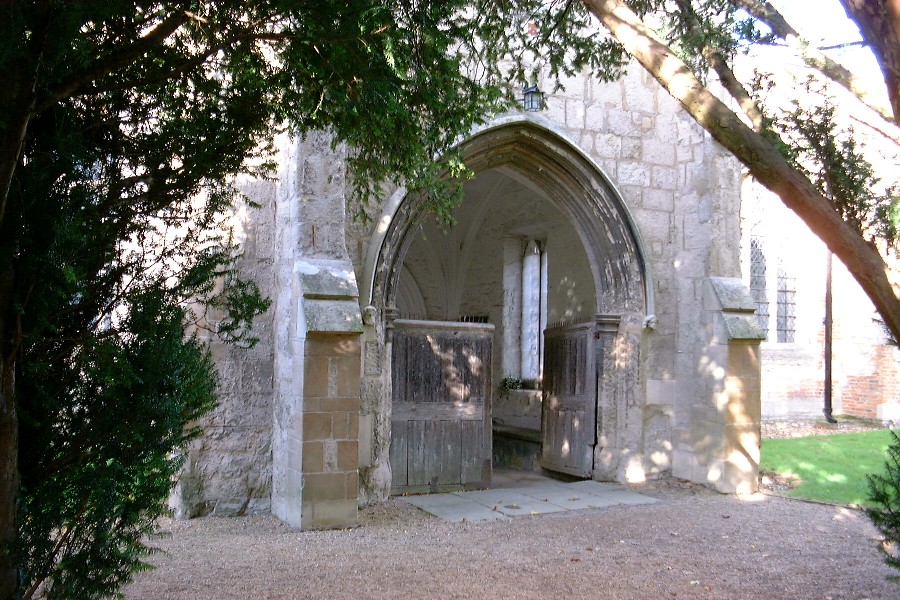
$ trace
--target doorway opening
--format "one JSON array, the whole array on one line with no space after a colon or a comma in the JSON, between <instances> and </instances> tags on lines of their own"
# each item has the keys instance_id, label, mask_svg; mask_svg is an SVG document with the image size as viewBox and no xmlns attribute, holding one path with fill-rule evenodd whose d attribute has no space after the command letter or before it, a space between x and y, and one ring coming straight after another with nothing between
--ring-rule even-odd
<instances>
[{"instance_id":1,"label":"doorway opening","mask_svg":"<svg viewBox=\"0 0 900 600\"><path fill-rule=\"evenodd\" d=\"M618 472L618 457L627 454L621 429L636 409L633 392L640 379L639 359L640 327L648 307L647 268L634 225L618 194L589 158L559 136L534 123L505 123L483 131L461 145L468 164L478 175L465 186L465 198L454 214L455 222L446 233L433 224L412 195L399 195L385 211L364 279L371 282L366 294L376 315L364 363L365 385L382 395L373 407L373 462L360 479L367 494L380 493L365 487L387 481L393 494L490 486L493 468L516 467L536 472L545 467L571 476L610 479ZM414 389L416 385L442 391L435 395Z\"/></svg>"},{"instance_id":2,"label":"doorway opening","mask_svg":"<svg viewBox=\"0 0 900 600\"><path fill-rule=\"evenodd\" d=\"M409 233L411 238L400 269L392 345L392 387L393 397L391 459L394 493L483 488L491 485L493 468L513 469L539 473L542 469L541 448L555 445L556 454L571 455L563 429L585 432L595 428L596 394L584 369L596 366L593 360L587 361L585 341L551 343L554 353L545 357L546 333L592 319L596 308L595 286L588 258L578 234L566 217L540 189L510 170L494 169L483 172L465 186L464 200L454 213L454 224L443 230L427 219ZM544 365L568 372L554 378L555 394L575 384L584 406L575 414L544 411ZM591 476L593 435L589 447L583 443L577 470L568 468L566 461L543 461L543 467L583 477ZM547 421L552 435L542 439L542 421ZM573 362L563 360L571 352ZM517 477L505 471L507 479Z\"/></svg>"}]
</instances>

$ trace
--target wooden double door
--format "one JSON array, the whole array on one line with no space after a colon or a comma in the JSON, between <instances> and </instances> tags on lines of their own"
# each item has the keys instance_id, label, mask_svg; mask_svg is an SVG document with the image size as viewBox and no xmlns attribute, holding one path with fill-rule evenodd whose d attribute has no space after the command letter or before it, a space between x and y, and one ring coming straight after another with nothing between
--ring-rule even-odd
<instances>
[{"instance_id":1,"label":"wooden double door","mask_svg":"<svg viewBox=\"0 0 900 600\"><path fill-rule=\"evenodd\" d=\"M597 443L598 397L601 364L599 332L594 322L561 327L549 328L544 332L544 362L543 377L541 466L546 469L582 477L590 477L593 470L594 451Z\"/></svg>"},{"instance_id":2,"label":"wooden double door","mask_svg":"<svg viewBox=\"0 0 900 600\"><path fill-rule=\"evenodd\" d=\"M392 493L399 494L487 488L491 480L492 433L490 404L493 325L485 324L404 320L394 321L392 340L392 403L390 459L392 471Z\"/></svg>"},{"instance_id":3,"label":"wooden double door","mask_svg":"<svg viewBox=\"0 0 900 600\"><path fill-rule=\"evenodd\" d=\"M397 320L394 324L392 347L392 403L390 459L393 477L392 493L397 494L484 488L490 486L492 469L491 382L492 325L425 321ZM612 317L592 322L549 328L545 332L541 433L541 466L546 469L586 478L591 477L598 438L604 358L616 334L619 319Z\"/></svg>"}]
</instances>

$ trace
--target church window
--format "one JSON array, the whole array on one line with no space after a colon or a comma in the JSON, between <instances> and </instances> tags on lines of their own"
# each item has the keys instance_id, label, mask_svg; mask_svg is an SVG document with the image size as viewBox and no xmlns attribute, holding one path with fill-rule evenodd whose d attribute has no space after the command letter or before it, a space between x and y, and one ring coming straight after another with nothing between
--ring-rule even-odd
<instances>
[{"instance_id":1,"label":"church window","mask_svg":"<svg viewBox=\"0 0 900 600\"><path fill-rule=\"evenodd\" d=\"M777 296L777 316L776 320L777 330L777 342L782 343L793 343L795 336L795 312L796 278L789 275L783 267L779 266L778 273Z\"/></svg>"},{"instance_id":2,"label":"church window","mask_svg":"<svg viewBox=\"0 0 900 600\"><path fill-rule=\"evenodd\" d=\"M766 264L766 257L763 250L763 243L761 238L751 237L750 262L750 289L751 295L757 306L756 314L759 326L764 332L768 332L770 314L766 280L767 273Z\"/></svg>"}]
</instances>

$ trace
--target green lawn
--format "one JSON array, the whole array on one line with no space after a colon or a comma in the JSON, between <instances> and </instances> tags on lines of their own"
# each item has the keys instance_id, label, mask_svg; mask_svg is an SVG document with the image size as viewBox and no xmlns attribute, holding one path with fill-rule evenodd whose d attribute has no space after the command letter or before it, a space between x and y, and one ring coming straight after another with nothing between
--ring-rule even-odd
<instances>
[{"instance_id":1,"label":"green lawn","mask_svg":"<svg viewBox=\"0 0 900 600\"><path fill-rule=\"evenodd\" d=\"M795 478L800 482L798 486L785 493L790 496L848 504L867 504L868 486L865 474L883 473L887 449L892 439L888 430L878 430L868 432L815 436L791 439L766 439L761 442L761 470Z\"/></svg>"}]
</instances>

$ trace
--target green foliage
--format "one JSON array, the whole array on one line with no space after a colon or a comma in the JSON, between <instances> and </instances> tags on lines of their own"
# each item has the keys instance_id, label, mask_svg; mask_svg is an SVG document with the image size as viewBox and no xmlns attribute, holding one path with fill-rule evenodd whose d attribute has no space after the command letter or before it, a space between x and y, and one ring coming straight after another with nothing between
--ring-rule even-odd
<instances>
[{"instance_id":1,"label":"green foliage","mask_svg":"<svg viewBox=\"0 0 900 600\"><path fill-rule=\"evenodd\" d=\"M222 223L240 196L231 183L241 174L270 177L273 134L327 130L349 159L353 211L364 216L386 179L402 182L446 222L468 171L451 145L489 115L510 108L522 86L544 67L553 78L585 69L608 81L621 73L622 49L598 31L581 2L531 0L476 4L460 0L425 3L414 0L229 0L203 3L61 2L8 2L0 8L0 69L0 141L0 174L13 173L0 187L0 272L15 274L10 297L0 295L0 349L14 353L21 442L17 561L20 566L20 592L28 597L37 585L56 598L93 598L115 593L148 552L140 540L162 509L180 449L195 432L190 423L213 405L214 372L201 342L183 336L184 329L210 329L231 343L253 344L249 321L268 305L254 284L236 276L239 254ZM25 133L19 152L17 130Z\"/></svg>"},{"instance_id":2,"label":"green foliage","mask_svg":"<svg viewBox=\"0 0 900 600\"><path fill-rule=\"evenodd\" d=\"M685 1L676 2L676 9L669 12L666 19L667 31L667 40L673 48L677 50L679 57L696 73L703 77L710 68L707 58L707 48L713 48L727 59L733 58L740 42L739 32L752 31L752 21L739 20L734 6L726 0L706 0L696 3Z\"/></svg>"},{"instance_id":3,"label":"green foliage","mask_svg":"<svg viewBox=\"0 0 900 600\"><path fill-rule=\"evenodd\" d=\"M523 388L523 382L521 378L517 376L506 376L500 382L499 389L499 393L501 397L507 396L510 390L518 390Z\"/></svg>"},{"instance_id":4,"label":"green foliage","mask_svg":"<svg viewBox=\"0 0 900 600\"><path fill-rule=\"evenodd\" d=\"M126 318L117 325L118 335L90 337L62 361L43 352L47 345L40 339L24 352L19 366L18 394L23 434L19 450L23 465L20 501L19 549L21 581L30 589L43 582L46 597L82 599L109 597L136 570L144 567L140 560L150 553L141 538L152 531L156 519L163 514L170 484L180 464L174 451L198 433L197 427L185 427L215 405L215 372L207 350L195 339L184 337L184 308L174 305L163 291L149 291L134 297L126 308Z\"/></svg>"},{"instance_id":5,"label":"green foliage","mask_svg":"<svg viewBox=\"0 0 900 600\"><path fill-rule=\"evenodd\" d=\"M872 474L868 476L869 495L868 500L872 506L866 509L866 514L882 534L888 544L882 544L879 548L884 554L884 559L887 564L900 570L900 438L895 432L891 432L892 440L887 449L887 460L885 461L883 474ZM891 578L900 582L900 577Z\"/></svg>"},{"instance_id":6,"label":"green foliage","mask_svg":"<svg viewBox=\"0 0 900 600\"><path fill-rule=\"evenodd\" d=\"M867 432L816 436L790 439L764 439L761 446L761 471L776 473L795 482L796 486L785 493L790 496L847 504L866 504L868 487L866 474L880 471L883 461L884 452L891 441L891 432L884 430Z\"/></svg>"},{"instance_id":7,"label":"green foliage","mask_svg":"<svg viewBox=\"0 0 900 600\"><path fill-rule=\"evenodd\" d=\"M875 174L875 170L866 157L864 147L857 141L853 127L841 127L836 117L837 105L822 83L813 77L808 77L801 88L805 93L792 98L787 109L770 109L765 99L768 94L777 93L769 75L757 72L750 87L759 106L765 113L763 134L794 168L804 175L832 205L842 218L865 238L871 241L882 241L889 248L895 248L900 240L900 216L896 191L897 182L882 182Z\"/></svg>"},{"instance_id":8,"label":"green foliage","mask_svg":"<svg viewBox=\"0 0 900 600\"><path fill-rule=\"evenodd\" d=\"M852 128L840 129L835 118L836 108L834 101L814 79L810 78L805 82L806 98L814 98L816 103L792 99L792 110L786 111L775 122L794 142L786 156L794 166L808 177L816 187L832 204L844 220L866 237L883 239L891 246L897 243L896 210L890 189L877 191L879 181L856 139Z\"/></svg>"}]
</instances>

